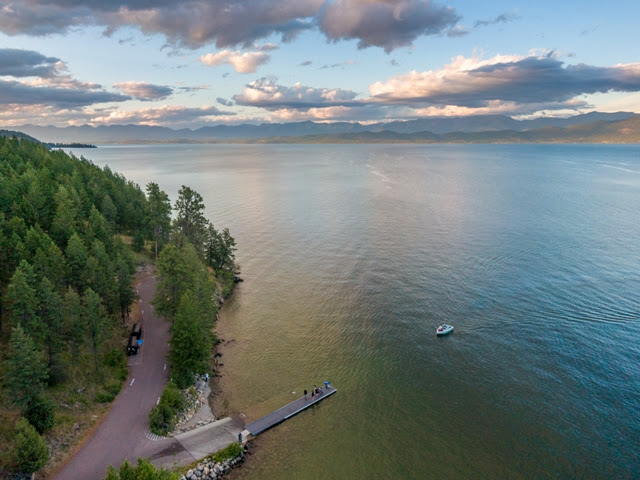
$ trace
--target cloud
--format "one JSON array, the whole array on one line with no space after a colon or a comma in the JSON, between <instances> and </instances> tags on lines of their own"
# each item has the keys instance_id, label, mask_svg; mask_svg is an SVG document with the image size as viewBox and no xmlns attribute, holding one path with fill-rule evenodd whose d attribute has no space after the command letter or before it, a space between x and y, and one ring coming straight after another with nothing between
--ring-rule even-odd
<instances>
[{"instance_id":1,"label":"cloud","mask_svg":"<svg viewBox=\"0 0 640 480\"><path fill-rule=\"evenodd\" d=\"M165 99L173 93L172 87L151 84L146 82L129 81L127 82L114 83L113 87L138 100L148 101Z\"/></svg>"},{"instance_id":2,"label":"cloud","mask_svg":"<svg viewBox=\"0 0 640 480\"><path fill-rule=\"evenodd\" d=\"M186 0L178 2L165 0L14 0L10 4L0 9L0 30L9 35L22 34L40 36L56 33L65 33L72 27L93 25L105 27L107 35L124 26L138 27L144 34L163 34L172 45L191 48L196 48L213 43L219 48L237 45L248 47L256 40L279 34L284 41L292 39L300 32L313 27L312 20L325 0Z\"/></svg>"},{"instance_id":3,"label":"cloud","mask_svg":"<svg viewBox=\"0 0 640 480\"><path fill-rule=\"evenodd\" d=\"M89 123L94 124L140 124L157 126L162 125L171 125L175 126L180 125L190 124L196 121L207 121L208 117L224 116L233 116L234 112L224 112L213 106L193 107L175 106L163 105L165 106L130 111L114 110L103 114L99 114L90 119Z\"/></svg>"},{"instance_id":4,"label":"cloud","mask_svg":"<svg viewBox=\"0 0 640 480\"><path fill-rule=\"evenodd\" d=\"M57 57L47 57L37 52L28 50L16 49L0 49L0 76L27 77L33 76L49 78L58 74L60 70L64 69L64 65Z\"/></svg>"},{"instance_id":5,"label":"cloud","mask_svg":"<svg viewBox=\"0 0 640 480\"><path fill-rule=\"evenodd\" d=\"M66 66L63 61L55 57L48 57L34 51L18 49L0 49L0 76L5 78L0 79L0 105L5 109L24 108L29 105L36 105L44 112L47 108L60 109L76 109L97 103L114 102L129 101L132 97L104 91L100 85L90 82L82 82L71 77L66 71Z\"/></svg>"},{"instance_id":6,"label":"cloud","mask_svg":"<svg viewBox=\"0 0 640 480\"><path fill-rule=\"evenodd\" d=\"M200 57L200 61L205 65L210 66L217 66L225 64L232 65L236 72L241 73L251 73L255 72L257 67L269 61L270 55L261 51L242 52L236 51L223 50L215 54L209 53Z\"/></svg>"},{"instance_id":7,"label":"cloud","mask_svg":"<svg viewBox=\"0 0 640 480\"><path fill-rule=\"evenodd\" d=\"M358 39L358 48L362 49L373 46L381 47L388 53L396 48L411 45L416 38L422 35L430 35L439 34L454 26L460 18L453 8L438 6L428 1L416 0L337 0L326 3L319 17L320 28L330 40L337 41L343 39Z\"/></svg>"},{"instance_id":8,"label":"cloud","mask_svg":"<svg viewBox=\"0 0 640 480\"><path fill-rule=\"evenodd\" d=\"M177 90L184 93L191 93L203 90L209 90L211 87L208 85L200 85L196 86L181 86L176 89Z\"/></svg>"},{"instance_id":9,"label":"cloud","mask_svg":"<svg viewBox=\"0 0 640 480\"><path fill-rule=\"evenodd\" d=\"M26 123L30 124L49 125L61 125L65 126L75 124L86 124L90 117L79 110L73 109L63 109L55 107L42 105L4 105L0 110L0 125L7 127L24 125Z\"/></svg>"},{"instance_id":10,"label":"cloud","mask_svg":"<svg viewBox=\"0 0 640 480\"><path fill-rule=\"evenodd\" d=\"M355 64L356 63L352 60L348 60L343 62L331 64L330 65L326 64L318 68L322 69L326 69L341 68Z\"/></svg>"},{"instance_id":11,"label":"cloud","mask_svg":"<svg viewBox=\"0 0 640 480\"><path fill-rule=\"evenodd\" d=\"M110 102L119 102L132 99L131 97L99 90L84 90L69 88L34 86L14 81L0 80L0 104L13 105L46 105L55 106L61 108L71 108L85 106L97 103Z\"/></svg>"},{"instance_id":12,"label":"cloud","mask_svg":"<svg viewBox=\"0 0 640 480\"><path fill-rule=\"evenodd\" d=\"M225 99L221 97L217 97L216 100L219 104L226 106L233 106L234 104L234 102L230 100Z\"/></svg>"},{"instance_id":13,"label":"cloud","mask_svg":"<svg viewBox=\"0 0 640 480\"><path fill-rule=\"evenodd\" d=\"M453 8L440 6L425 0L185 0L179 2L167 0L12 0L0 9L0 30L8 35L44 36L54 34L63 34L74 28L85 26L103 27L107 36L123 27L136 27L145 35L163 35L172 47L199 48L213 43L218 48L225 48L239 45L249 49L256 40L278 36L284 41L290 41L303 31L319 28L330 41L357 39L359 48L374 46L383 48L388 52L396 48L410 45L418 36L442 33L456 24L460 18Z\"/></svg>"},{"instance_id":14,"label":"cloud","mask_svg":"<svg viewBox=\"0 0 640 480\"><path fill-rule=\"evenodd\" d=\"M498 15L498 16L492 19L488 20L477 20L474 24L474 28L483 27L497 24L501 24L507 23L511 21L521 18L517 15L509 13Z\"/></svg>"},{"instance_id":15,"label":"cloud","mask_svg":"<svg viewBox=\"0 0 640 480\"><path fill-rule=\"evenodd\" d=\"M312 61L310 60L306 60L308 61L304 61L299 64L301 66L308 66L312 64Z\"/></svg>"},{"instance_id":16,"label":"cloud","mask_svg":"<svg viewBox=\"0 0 640 480\"><path fill-rule=\"evenodd\" d=\"M446 31L446 35L449 37L454 38L461 37L466 35L470 32L467 29L459 25L455 25Z\"/></svg>"},{"instance_id":17,"label":"cloud","mask_svg":"<svg viewBox=\"0 0 640 480\"><path fill-rule=\"evenodd\" d=\"M238 105L257 107L269 111L272 121L315 120L319 121L346 120L369 121L373 119L406 119L430 116L456 116L502 114L519 116L555 112L569 113L592 107L586 99L587 95L610 92L640 92L640 63L601 67L582 64L574 65L566 64L553 52L533 52L526 56L512 55L498 55L488 58L458 56L440 70L421 72L415 71L393 77L386 81L373 83L369 88L370 96L360 99L355 91L348 90L310 87L299 84L288 86L278 84L276 78L262 78L246 85L242 93L233 97Z\"/></svg>"},{"instance_id":18,"label":"cloud","mask_svg":"<svg viewBox=\"0 0 640 480\"><path fill-rule=\"evenodd\" d=\"M279 45L274 43L266 43L265 45L259 46L256 45L255 48L261 51L270 51L277 50L279 47Z\"/></svg>"},{"instance_id":19,"label":"cloud","mask_svg":"<svg viewBox=\"0 0 640 480\"><path fill-rule=\"evenodd\" d=\"M244 86L243 93L233 97L234 101L240 105L259 107L271 110L283 108L306 109L317 107L344 106L357 106L359 102L353 101L357 94L350 90L306 87L298 83L290 87L276 84L273 78L262 78Z\"/></svg>"},{"instance_id":20,"label":"cloud","mask_svg":"<svg viewBox=\"0 0 640 480\"><path fill-rule=\"evenodd\" d=\"M546 103L559 105L580 95L613 91L635 92L640 90L640 64L617 65L610 67L599 67L582 64L566 66L554 53L543 55L530 55L525 57L512 55L499 55L489 59L457 57L441 70L421 72L413 71L407 74L393 77L385 82L376 82L370 86L371 101L389 104L438 105L451 105L474 108L488 106L492 101L511 102L518 104L529 104Z\"/></svg>"}]
</instances>

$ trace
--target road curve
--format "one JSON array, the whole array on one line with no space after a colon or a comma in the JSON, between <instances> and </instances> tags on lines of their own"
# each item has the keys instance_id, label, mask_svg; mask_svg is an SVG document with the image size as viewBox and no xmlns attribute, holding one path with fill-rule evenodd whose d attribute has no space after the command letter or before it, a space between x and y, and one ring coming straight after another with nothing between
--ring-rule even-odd
<instances>
[{"instance_id":1,"label":"road curve","mask_svg":"<svg viewBox=\"0 0 640 480\"><path fill-rule=\"evenodd\" d=\"M149 412L158 400L168 379L169 370L166 360L169 347L169 323L156 315L150 303L155 290L155 277L146 277L137 287L140 299L140 308L143 318L143 345L139 354L129 358L130 369L128 378L105 419L93 435L53 478L57 480L99 480L104 478L109 465L118 466L125 458L135 463L138 457L158 457L159 452L179 463L186 463L195 460L182 446L178 441L172 438L159 438L149 432Z\"/></svg>"}]
</instances>

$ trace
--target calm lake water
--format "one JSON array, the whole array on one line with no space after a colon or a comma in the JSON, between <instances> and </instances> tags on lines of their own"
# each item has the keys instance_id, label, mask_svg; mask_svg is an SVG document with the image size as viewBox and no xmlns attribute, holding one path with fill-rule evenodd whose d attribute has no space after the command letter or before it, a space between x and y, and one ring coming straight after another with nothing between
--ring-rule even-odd
<instances>
[{"instance_id":1,"label":"calm lake water","mask_svg":"<svg viewBox=\"0 0 640 480\"><path fill-rule=\"evenodd\" d=\"M339 392L316 407L259 436L252 459L233 478L253 479L376 478L423 479L640 478L640 146L459 146L349 145L341 146L153 145L102 147L80 153L144 186L153 180L175 200L180 185L189 185L204 196L208 217L219 227L229 227L238 244L237 258L245 280L223 310L219 331L224 340L220 404L253 420L298 397L302 391L329 379ZM453 335L436 338L435 329L443 321L456 326Z\"/></svg>"}]
</instances>

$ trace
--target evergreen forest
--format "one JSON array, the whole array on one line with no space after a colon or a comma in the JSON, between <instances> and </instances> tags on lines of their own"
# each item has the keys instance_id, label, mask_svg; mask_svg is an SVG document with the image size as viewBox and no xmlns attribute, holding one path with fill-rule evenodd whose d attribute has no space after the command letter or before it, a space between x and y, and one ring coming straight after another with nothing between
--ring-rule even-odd
<instances>
[{"instance_id":1,"label":"evergreen forest","mask_svg":"<svg viewBox=\"0 0 640 480\"><path fill-rule=\"evenodd\" d=\"M60 461L115 398L128 374L125 347L131 323L135 321L135 277L151 265L157 264L156 310L172 323L170 363L173 380L181 388L187 388L197 373L207 370L215 337L213 331L219 299L229 294L234 280L235 241L227 229L219 231L205 218L202 196L188 187L182 187L174 207L158 185L150 181L144 190L119 174L59 150L51 150L39 142L15 137L0 137L0 445L0 473L32 473Z\"/></svg>"}]
</instances>

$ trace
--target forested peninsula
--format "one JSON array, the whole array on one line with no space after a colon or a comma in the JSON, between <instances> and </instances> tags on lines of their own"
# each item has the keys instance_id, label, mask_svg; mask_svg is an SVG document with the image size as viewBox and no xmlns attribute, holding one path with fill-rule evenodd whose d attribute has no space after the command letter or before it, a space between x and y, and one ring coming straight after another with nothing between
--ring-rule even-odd
<instances>
[{"instance_id":1,"label":"forested peninsula","mask_svg":"<svg viewBox=\"0 0 640 480\"><path fill-rule=\"evenodd\" d=\"M213 331L219 299L230 293L234 278L235 241L227 229L219 231L204 217L204 202L198 193L183 185L173 210L167 194L151 181L144 190L111 170L27 139L0 137L0 445L0 477L52 469L69 454L117 395L128 374L125 347L131 325L135 320L135 279L147 264L157 263L157 288L154 302L157 312L173 323L169 364L174 382L182 388L192 383L195 374L207 370L215 337Z\"/></svg>"}]
</instances>

